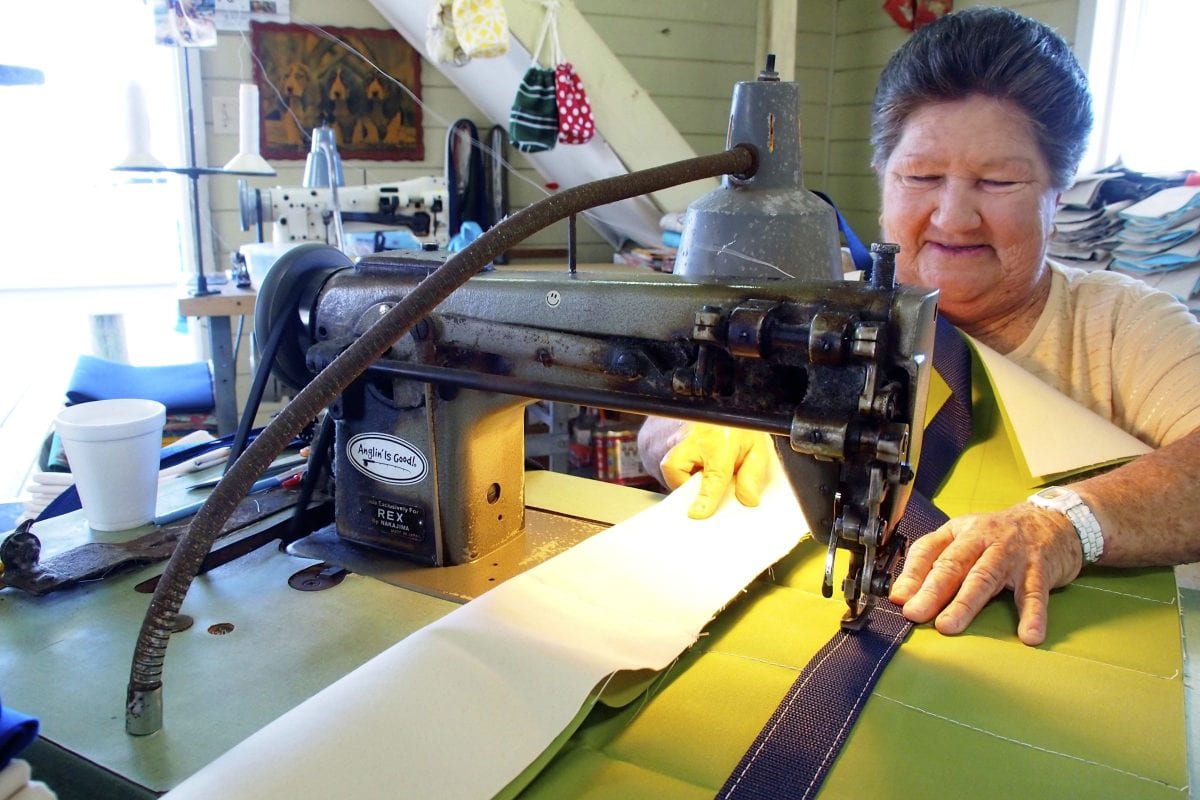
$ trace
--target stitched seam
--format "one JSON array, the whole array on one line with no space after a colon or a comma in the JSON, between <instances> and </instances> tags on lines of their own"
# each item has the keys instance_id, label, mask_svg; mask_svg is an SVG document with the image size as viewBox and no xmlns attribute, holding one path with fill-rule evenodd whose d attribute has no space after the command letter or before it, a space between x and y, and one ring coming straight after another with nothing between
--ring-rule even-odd
<instances>
[{"instance_id":1,"label":"stitched seam","mask_svg":"<svg viewBox=\"0 0 1200 800\"><path fill-rule=\"evenodd\" d=\"M803 689L826 661L833 656L836 652L847 641L847 635L843 632L839 632L840 639L834 647L830 649L820 661L799 685L794 686L785 704L779 708L774 721L763 737L725 796L730 798L736 791L738 786L787 713Z\"/></svg>"},{"instance_id":2,"label":"stitched seam","mask_svg":"<svg viewBox=\"0 0 1200 800\"><path fill-rule=\"evenodd\" d=\"M842 726L834 737L815 774L801 796L801 800L808 798L819 781L820 776L833 755L839 749L839 744L852 719L856 718L867 693L867 687L873 684L878 673L890 659L907 632L907 626L893 634L887 648L876 660L870 675L857 696L848 715ZM738 775L737 779L723 796L732 797L739 785L783 720L802 691L811 679L848 639L846 632L839 632L840 640L812 669L803 682L789 690L789 697L779 709L769 729L765 731L760 742ZM903 617L901 613L882 606L876 606L878 611L894 616Z\"/></svg>"},{"instance_id":3,"label":"stitched seam","mask_svg":"<svg viewBox=\"0 0 1200 800\"><path fill-rule=\"evenodd\" d=\"M906 703L878 692L874 692L873 696L939 720L983 734L987 736L1051 755L1065 758L1092 766L1100 767L1144 781L1179 791L1187 791L1188 785L1178 786L1164 781L1090 759L1037 745L1007 736Z\"/></svg>"},{"instance_id":4,"label":"stitched seam","mask_svg":"<svg viewBox=\"0 0 1200 800\"><path fill-rule=\"evenodd\" d=\"M828 749L817 770L802 796L802 800L806 800L820 783L820 779L835 751L839 751L843 736L852 720L856 719L867 694L867 686L872 686L878 673L889 660L897 648L906 631L902 630L893 636L890 644L877 660L868 679L864 684L842 726L832 740Z\"/></svg>"},{"instance_id":5,"label":"stitched seam","mask_svg":"<svg viewBox=\"0 0 1200 800\"><path fill-rule=\"evenodd\" d=\"M1024 648L1031 653L1037 653L1039 657L1050 657L1071 659L1091 664L1096 664L1108 669L1120 670L1138 675L1161 680L1174 680L1181 674L1179 669L1168 675L1156 673L1133 667L1125 666L1095 659L1058 651L1039 648L1030 648L1024 644L1014 643L1014 645Z\"/></svg>"},{"instance_id":6,"label":"stitched seam","mask_svg":"<svg viewBox=\"0 0 1200 800\"><path fill-rule=\"evenodd\" d=\"M1071 588L1076 588L1107 593L1161 605L1175 606L1177 603L1176 599L1166 600L1160 600L1142 595L1129 593L1082 583L1074 583Z\"/></svg>"},{"instance_id":7,"label":"stitched seam","mask_svg":"<svg viewBox=\"0 0 1200 800\"><path fill-rule=\"evenodd\" d=\"M719 650L710 650L705 654L724 656L751 662L781 668L799 674L803 669L803 665L790 664L768 659L731 651Z\"/></svg>"}]
</instances>

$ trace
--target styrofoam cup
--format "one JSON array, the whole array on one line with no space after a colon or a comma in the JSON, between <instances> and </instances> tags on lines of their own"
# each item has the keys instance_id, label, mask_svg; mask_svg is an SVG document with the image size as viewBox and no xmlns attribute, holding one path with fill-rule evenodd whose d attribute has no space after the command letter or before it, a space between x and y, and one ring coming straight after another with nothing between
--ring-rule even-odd
<instances>
[{"instance_id":1,"label":"styrofoam cup","mask_svg":"<svg viewBox=\"0 0 1200 800\"><path fill-rule=\"evenodd\" d=\"M145 524L155 519L159 465L166 406L159 402L139 399L115 399L89 402L67 407L56 416L55 427L62 442L88 524L93 530L106 531L124 530Z\"/></svg>"}]
</instances>

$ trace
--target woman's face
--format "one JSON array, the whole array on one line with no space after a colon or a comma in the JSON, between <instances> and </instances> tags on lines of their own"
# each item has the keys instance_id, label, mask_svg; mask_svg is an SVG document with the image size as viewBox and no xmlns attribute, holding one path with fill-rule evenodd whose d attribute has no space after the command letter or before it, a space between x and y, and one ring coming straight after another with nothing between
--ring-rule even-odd
<instances>
[{"instance_id":1,"label":"woman's face","mask_svg":"<svg viewBox=\"0 0 1200 800\"><path fill-rule=\"evenodd\" d=\"M898 281L940 289L939 307L950 320L968 329L1005 319L1028 307L1045 272L1044 259L1058 194L1050 185L1049 170L1037 145L1029 118L1013 103L975 95L965 100L924 105L909 116L898 142L883 169L882 225L885 239L902 245L897 261Z\"/></svg>"}]
</instances>

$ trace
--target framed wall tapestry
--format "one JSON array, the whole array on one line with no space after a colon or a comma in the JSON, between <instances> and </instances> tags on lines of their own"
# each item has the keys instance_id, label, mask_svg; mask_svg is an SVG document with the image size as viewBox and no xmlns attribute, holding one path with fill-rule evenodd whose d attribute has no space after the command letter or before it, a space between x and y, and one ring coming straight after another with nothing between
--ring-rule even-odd
<instances>
[{"instance_id":1,"label":"framed wall tapestry","mask_svg":"<svg viewBox=\"0 0 1200 800\"><path fill-rule=\"evenodd\" d=\"M254 78L259 88L261 152L266 159L305 159L310 149L312 129L323 122L333 128L342 160L424 160L424 149L421 108L413 98L339 43L299 24L251 23L252 47L257 56ZM418 97L420 93L420 55L394 30L331 27L323 29L355 49Z\"/></svg>"}]
</instances>

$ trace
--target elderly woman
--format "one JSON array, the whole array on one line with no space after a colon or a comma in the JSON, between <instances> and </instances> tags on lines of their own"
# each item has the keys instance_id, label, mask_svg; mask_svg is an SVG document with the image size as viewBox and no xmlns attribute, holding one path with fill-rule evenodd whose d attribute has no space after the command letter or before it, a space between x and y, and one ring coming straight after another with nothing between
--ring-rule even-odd
<instances>
[{"instance_id":1,"label":"elderly woman","mask_svg":"<svg viewBox=\"0 0 1200 800\"><path fill-rule=\"evenodd\" d=\"M1174 298L1118 273L1077 271L1046 260L1058 194L1071 184L1091 127L1091 111L1086 79L1066 43L1047 26L1004 9L973 8L947 16L918 31L895 53L882 73L873 108L873 164L881 181L883 239L902 245L896 268L900 282L936 287L944 317L1055 388L1157 449L1123 466L996 513L957 517L916 542L889 598L914 622L933 622L942 634L959 634L1000 590L1012 589L1019 616L1018 635L1028 645L1045 640L1050 590L1069 584L1089 561L1108 566L1170 565L1200 559L1200 493L1194 489L1200 469L1200 323ZM690 515L709 516L732 481L739 501L756 504L770 447L765 435L654 419L647 422L639 439L648 465L672 488L702 470L705 483Z\"/></svg>"}]
</instances>

